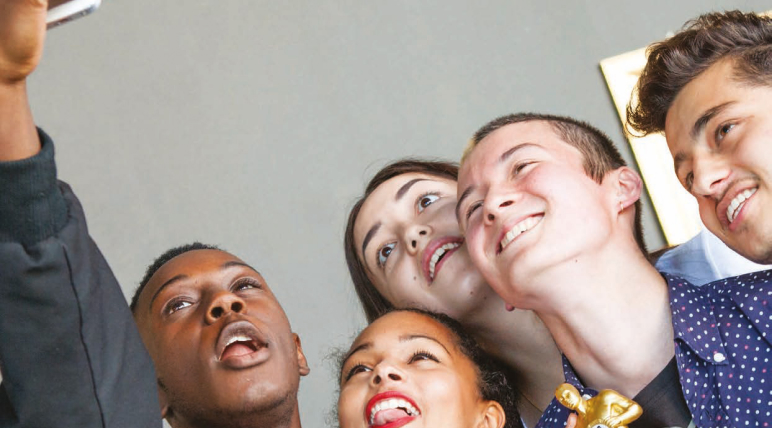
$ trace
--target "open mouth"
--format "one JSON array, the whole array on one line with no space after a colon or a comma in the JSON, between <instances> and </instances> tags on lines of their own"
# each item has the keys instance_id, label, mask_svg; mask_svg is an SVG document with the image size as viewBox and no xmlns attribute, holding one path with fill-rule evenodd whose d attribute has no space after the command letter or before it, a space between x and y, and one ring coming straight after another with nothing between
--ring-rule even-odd
<instances>
[{"instance_id":1,"label":"open mouth","mask_svg":"<svg viewBox=\"0 0 772 428\"><path fill-rule=\"evenodd\" d=\"M368 425L373 428L396 428L408 423L421 415L420 411L415 403L408 397L398 392L391 391L378 394L371 399L366 407Z\"/></svg>"},{"instance_id":2,"label":"open mouth","mask_svg":"<svg viewBox=\"0 0 772 428\"><path fill-rule=\"evenodd\" d=\"M225 326L221 332L216 344L215 352L219 361L237 364L245 359L247 360L259 351L269 346L262 338L256 327L247 321L236 321Z\"/></svg>"},{"instance_id":3,"label":"open mouth","mask_svg":"<svg viewBox=\"0 0 772 428\"><path fill-rule=\"evenodd\" d=\"M757 188L753 188L751 189L747 189L737 195L732 199L727 208L726 211L727 220L729 224L733 223L737 216L740 212L744 205L747 200L756 192Z\"/></svg>"},{"instance_id":4,"label":"open mouth","mask_svg":"<svg viewBox=\"0 0 772 428\"><path fill-rule=\"evenodd\" d=\"M439 271L444 261L463 244L463 239L459 237L444 237L431 241L424 250L423 261L423 269L427 279L431 283L434 279Z\"/></svg>"},{"instance_id":5,"label":"open mouth","mask_svg":"<svg viewBox=\"0 0 772 428\"><path fill-rule=\"evenodd\" d=\"M544 214L542 212L541 214L530 216L514 225L503 237L500 241L497 251L497 254L501 253L508 245L521 235L535 227L543 218Z\"/></svg>"}]
</instances>

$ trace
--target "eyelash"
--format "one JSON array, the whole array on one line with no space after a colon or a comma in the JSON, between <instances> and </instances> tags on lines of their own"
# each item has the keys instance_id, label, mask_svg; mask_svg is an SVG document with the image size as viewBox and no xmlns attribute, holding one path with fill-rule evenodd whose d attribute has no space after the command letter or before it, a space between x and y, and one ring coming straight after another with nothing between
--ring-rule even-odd
<instances>
[{"instance_id":1,"label":"eyelash","mask_svg":"<svg viewBox=\"0 0 772 428\"><path fill-rule=\"evenodd\" d=\"M419 358L433 361L439 363L439 359L435 355L428 351L422 350L417 350L412 354L408 360L408 364L414 363L419 360ZM348 381L353 376L366 370L368 371L373 370L362 363L357 363L346 373L345 381Z\"/></svg>"},{"instance_id":2,"label":"eyelash","mask_svg":"<svg viewBox=\"0 0 772 428\"><path fill-rule=\"evenodd\" d=\"M717 143L723 140L728 133L735 127L736 123L728 122L730 123L725 123L718 126L715 132L714 138Z\"/></svg>"},{"instance_id":3,"label":"eyelash","mask_svg":"<svg viewBox=\"0 0 772 428\"><path fill-rule=\"evenodd\" d=\"M247 277L238 279L232 286L231 289L233 291L241 291L238 289L242 286L250 286L249 290L250 289L262 289L262 284L258 281L254 279L249 277Z\"/></svg>"},{"instance_id":4,"label":"eyelash","mask_svg":"<svg viewBox=\"0 0 772 428\"><path fill-rule=\"evenodd\" d=\"M438 191L429 191L422 194L417 197L415 205L419 213L435 202L441 197ZM429 196L433 196L437 198L433 200L426 206L421 206L421 202L424 198L428 198Z\"/></svg>"},{"instance_id":5,"label":"eyelash","mask_svg":"<svg viewBox=\"0 0 772 428\"><path fill-rule=\"evenodd\" d=\"M438 191L428 191L421 194L415 199L415 207L419 214L430 205L437 201L442 197ZM375 255L376 260L375 261L377 266L382 269L388 261L388 257L394 249L397 243L392 242L379 247ZM421 206L421 201L425 198L427 198L431 196L435 197L437 199L431 200L429 204L425 206ZM386 248L390 249L389 253L383 256L384 260L381 262L382 252Z\"/></svg>"},{"instance_id":6,"label":"eyelash","mask_svg":"<svg viewBox=\"0 0 772 428\"><path fill-rule=\"evenodd\" d=\"M171 315L180 310L193 305L193 302L186 297L177 297L168 302L164 307L163 312L167 315ZM258 281L252 278L247 277L238 279L231 287L231 291L234 292L243 291L242 286L250 286L244 289L262 289L262 284ZM176 304L188 303L186 306L175 308Z\"/></svg>"},{"instance_id":7,"label":"eyelash","mask_svg":"<svg viewBox=\"0 0 772 428\"><path fill-rule=\"evenodd\" d=\"M525 160L527 161L522 161L515 164L514 165L512 169L512 175L513 177L520 173L524 168L534 163L534 161L530 160Z\"/></svg>"}]
</instances>

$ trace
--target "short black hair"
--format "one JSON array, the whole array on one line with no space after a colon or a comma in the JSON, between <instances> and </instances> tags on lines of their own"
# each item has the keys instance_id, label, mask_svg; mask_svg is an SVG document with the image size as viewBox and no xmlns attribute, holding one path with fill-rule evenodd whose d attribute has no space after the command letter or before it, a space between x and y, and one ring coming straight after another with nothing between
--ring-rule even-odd
<instances>
[{"instance_id":1,"label":"short black hair","mask_svg":"<svg viewBox=\"0 0 772 428\"><path fill-rule=\"evenodd\" d=\"M454 343L459 349L473 364L477 371L478 390L482 399L496 401L501 405L506 417L504 428L519 428L523 427L520 415L516 405L516 393L515 386L510 383L502 366L481 348L475 340L459 322L447 315L416 308L396 308L384 312L381 317L393 312L410 312L424 315L436 321L448 329L454 336ZM346 353L339 357L338 373L341 373Z\"/></svg>"},{"instance_id":2,"label":"short black hair","mask_svg":"<svg viewBox=\"0 0 772 428\"><path fill-rule=\"evenodd\" d=\"M135 313L136 308L139 297L150 279L162 266L175 257L190 251L199 250L213 250L224 251L217 246L196 242L186 244L169 249L155 259L148 267L144 275L131 300L130 307L132 313Z\"/></svg>"}]
</instances>

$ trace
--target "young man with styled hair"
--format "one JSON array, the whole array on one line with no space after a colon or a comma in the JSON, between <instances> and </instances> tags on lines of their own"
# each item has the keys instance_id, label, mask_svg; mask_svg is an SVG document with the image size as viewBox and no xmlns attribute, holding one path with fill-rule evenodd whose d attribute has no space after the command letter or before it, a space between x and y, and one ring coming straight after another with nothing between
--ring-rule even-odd
<instances>
[{"instance_id":1,"label":"young man with styled hair","mask_svg":"<svg viewBox=\"0 0 772 428\"><path fill-rule=\"evenodd\" d=\"M649 49L648 60L636 88L634 102L628 106L627 117L630 129L640 134L664 132L679 181L697 200L702 220L708 229L738 253L758 263L772 264L772 184L772 18L732 10L731 12L707 14L687 23L683 30L670 38L655 44Z\"/></svg>"},{"instance_id":2,"label":"young man with styled hair","mask_svg":"<svg viewBox=\"0 0 772 428\"><path fill-rule=\"evenodd\" d=\"M38 64L42 53L47 5L46 0L5 0L0 3L0 227L0 366L3 382L0 388L0 427L96 427L119 428L161 426L161 413L174 428L217 427L300 428L297 394L300 376L309 372L298 338L291 330L286 315L259 272L228 252L198 244L177 248L165 253L151 266L132 304L136 325L112 272L88 233L84 213L70 187L56 180L53 141L35 126L27 98L26 79Z\"/></svg>"},{"instance_id":3,"label":"young man with styled hair","mask_svg":"<svg viewBox=\"0 0 772 428\"><path fill-rule=\"evenodd\" d=\"M549 329L566 358L566 379L584 393L593 394L600 389L614 389L638 402L644 409L641 426L686 426L692 421L698 426L761 426L771 415L757 411L761 402L767 404L772 376L767 370L772 350L769 340L770 293L769 272L737 277L698 288L679 278L655 271L636 237L637 204L643 187L639 175L625 165L609 139L591 126L573 119L549 115L519 114L496 119L478 131L465 155L460 172L457 213L472 259L490 284L510 305L535 311ZM553 401L539 425L562 427L568 410ZM606 165L598 170L592 165Z\"/></svg>"}]
</instances>

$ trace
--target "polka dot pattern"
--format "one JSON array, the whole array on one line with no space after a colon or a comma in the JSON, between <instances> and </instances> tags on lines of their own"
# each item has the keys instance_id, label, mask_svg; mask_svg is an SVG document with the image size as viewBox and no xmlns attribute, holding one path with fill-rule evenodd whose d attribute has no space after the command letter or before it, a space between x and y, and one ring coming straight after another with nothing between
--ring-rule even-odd
<instances>
[{"instance_id":1,"label":"polka dot pattern","mask_svg":"<svg viewBox=\"0 0 772 428\"><path fill-rule=\"evenodd\" d=\"M724 279L699 287L693 285L679 277L663 274L668 283L675 342L675 352L683 393L697 427L772 427L772 346L770 342L772 335L772 269ZM570 411L553 399L537 424L537 428L564 427ZM566 381L576 387L582 393L594 396L598 392L582 386L570 364L564 356L563 365Z\"/></svg>"}]
</instances>

